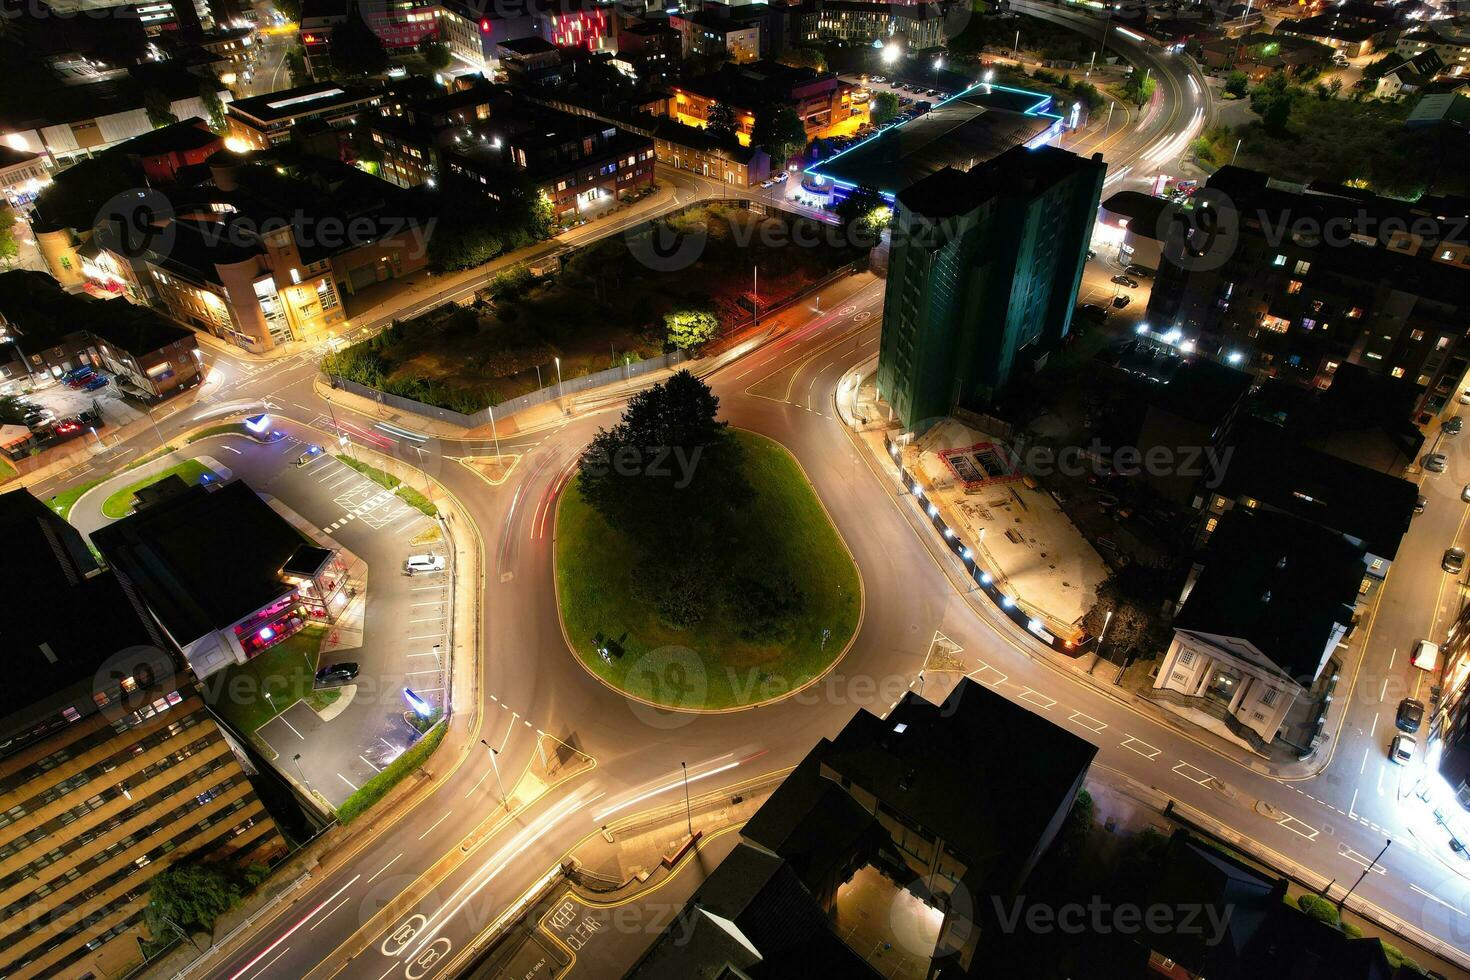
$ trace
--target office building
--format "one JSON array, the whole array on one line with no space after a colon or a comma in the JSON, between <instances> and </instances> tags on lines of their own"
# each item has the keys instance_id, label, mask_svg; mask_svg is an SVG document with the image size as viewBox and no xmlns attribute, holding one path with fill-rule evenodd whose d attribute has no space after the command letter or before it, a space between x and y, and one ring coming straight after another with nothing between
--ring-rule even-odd
<instances>
[{"instance_id":1,"label":"office building","mask_svg":"<svg viewBox=\"0 0 1470 980\"><path fill-rule=\"evenodd\" d=\"M802 121L809 139L854 132L867 118L866 107L853 101L855 86L828 72L817 72L809 68L795 68L770 61L760 61L741 65L727 65L718 72L669 85L673 96L668 107L669 116L682 124L703 128L707 126L711 108L719 102L734 110L737 137L742 145L749 145L757 110L765 106L776 105L792 108Z\"/></svg>"},{"instance_id":2,"label":"office building","mask_svg":"<svg viewBox=\"0 0 1470 980\"><path fill-rule=\"evenodd\" d=\"M229 148L237 150L264 149L290 141L293 134L303 127L318 126L340 129L353 125L363 116L373 114L383 95L381 91L338 86L330 82L311 84L234 102L227 108Z\"/></svg>"},{"instance_id":3,"label":"office building","mask_svg":"<svg viewBox=\"0 0 1470 980\"><path fill-rule=\"evenodd\" d=\"M929 0L905 3L886 4L857 0L814 0L812 6L802 14L802 30L805 41L812 44L836 41L844 43L865 44L874 42L895 43L912 53L943 46L947 39L944 12L940 4Z\"/></svg>"},{"instance_id":4,"label":"office building","mask_svg":"<svg viewBox=\"0 0 1470 980\"><path fill-rule=\"evenodd\" d=\"M194 674L201 678L254 657L300 630L313 619L331 621L345 604L345 572L338 554L316 546L240 479L215 488L186 485L175 476L157 485L132 515L93 532L92 539L130 595L136 596L174 647L181 650Z\"/></svg>"},{"instance_id":5,"label":"office building","mask_svg":"<svg viewBox=\"0 0 1470 980\"><path fill-rule=\"evenodd\" d=\"M1105 170L1100 153L1089 159L1052 147L1016 147L966 172L948 167L915 183L897 196L878 373L878 389L907 429L925 428L957 406L985 408L1022 368L1040 367L1049 353L1067 337Z\"/></svg>"},{"instance_id":6,"label":"office building","mask_svg":"<svg viewBox=\"0 0 1470 980\"><path fill-rule=\"evenodd\" d=\"M202 701L194 681L177 659L177 651L113 573L99 571L79 534L25 490L0 495L0 530L7 543L8 560L0 575L7 601L45 614L7 617L0 624L0 643L6 651L8 682L0 696L0 918L0 973L15 980L62 980L123 975L142 961L137 941L147 936L143 916L150 879L181 858L267 864L286 852L286 841L257 797L231 746Z\"/></svg>"}]
</instances>

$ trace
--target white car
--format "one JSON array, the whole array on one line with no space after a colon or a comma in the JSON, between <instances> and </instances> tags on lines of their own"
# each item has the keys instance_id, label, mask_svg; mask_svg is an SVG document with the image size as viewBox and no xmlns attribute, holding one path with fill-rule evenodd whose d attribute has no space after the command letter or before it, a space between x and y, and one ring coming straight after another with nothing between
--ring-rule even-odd
<instances>
[{"instance_id":1,"label":"white car","mask_svg":"<svg viewBox=\"0 0 1470 980\"><path fill-rule=\"evenodd\" d=\"M1417 744L1415 739L1411 736L1406 734L1397 734L1390 744L1390 760L1399 765L1407 765L1412 761Z\"/></svg>"},{"instance_id":2,"label":"white car","mask_svg":"<svg viewBox=\"0 0 1470 980\"><path fill-rule=\"evenodd\" d=\"M405 571L410 575L421 573L444 571L447 566L446 558L442 555L428 554L409 556L405 563Z\"/></svg>"},{"instance_id":3,"label":"white car","mask_svg":"<svg viewBox=\"0 0 1470 980\"><path fill-rule=\"evenodd\" d=\"M1441 473L1445 471L1447 463L1447 458L1445 453L1434 452L1425 455L1421 461L1424 469L1430 472Z\"/></svg>"},{"instance_id":4,"label":"white car","mask_svg":"<svg viewBox=\"0 0 1470 980\"><path fill-rule=\"evenodd\" d=\"M1461 393L1458 400L1461 405L1470 405L1470 388Z\"/></svg>"},{"instance_id":5,"label":"white car","mask_svg":"<svg viewBox=\"0 0 1470 980\"><path fill-rule=\"evenodd\" d=\"M783 170L777 173L773 178L776 183L783 183L787 181L789 177L789 173Z\"/></svg>"}]
</instances>

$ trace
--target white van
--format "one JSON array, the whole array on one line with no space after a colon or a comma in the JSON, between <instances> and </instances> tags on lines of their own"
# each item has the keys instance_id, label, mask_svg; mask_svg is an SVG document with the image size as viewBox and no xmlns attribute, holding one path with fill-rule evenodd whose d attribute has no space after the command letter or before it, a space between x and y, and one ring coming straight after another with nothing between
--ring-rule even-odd
<instances>
[{"instance_id":1,"label":"white van","mask_svg":"<svg viewBox=\"0 0 1470 980\"><path fill-rule=\"evenodd\" d=\"M1410 658L1411 664L1420 669L1433 672L1437 667L1439 649L1438 645L1427 640L1421 639L1416 642Z\"/></svg>"}]
</instances>

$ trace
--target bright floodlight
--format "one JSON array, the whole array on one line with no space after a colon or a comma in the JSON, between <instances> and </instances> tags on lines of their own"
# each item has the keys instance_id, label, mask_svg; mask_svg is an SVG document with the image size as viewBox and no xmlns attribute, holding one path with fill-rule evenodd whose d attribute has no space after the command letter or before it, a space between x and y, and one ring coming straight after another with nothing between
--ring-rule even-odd
<instances>
[{"instance_id":1,"label":"bright floodlight","mask_svg":"<svg viewBox=\"0 0 1470 980\"><path fill-rule=\"evenodd\" d=\"M899 46L895 43L890 43L882 49L881 57L884 64L891 64L897 61L901 54Z\"/></svg>"},{"instance_id":2,"label":"bright floodlight","mask_svg":"<svg viewBox=\"0 0 1470 980\"><path fill-rule=\"evenodd\" d=\"M420 697L414 693L411 689L405 688L403 693L406 701L412 710L421 717L427 717L432 713L433 709L431 705L426 702Z\"/></svg>"},{"instance_id":3,"label":"bright floodlight","mask_svg":"<svg viewBox=\"0 0 1470 980\"><path fill-rule=\"evenodd\" d=\"M259 434L268 430L271 424L271 420L269 414L261 414L245 418L245 426L253 433Z\"/></svg>"},{"instance_id":4,"label":"bright floodlight","mask_svg":"<svg viewBox=\"0 0 1470 980\"><path fill-rule=\"evenodd\" d=\"M1238 364L1242 362L1245 356L1240 352L1236 351L1232 351L1227 355L1227 359L1230 364Z\"/></svg>"}]
</instances>

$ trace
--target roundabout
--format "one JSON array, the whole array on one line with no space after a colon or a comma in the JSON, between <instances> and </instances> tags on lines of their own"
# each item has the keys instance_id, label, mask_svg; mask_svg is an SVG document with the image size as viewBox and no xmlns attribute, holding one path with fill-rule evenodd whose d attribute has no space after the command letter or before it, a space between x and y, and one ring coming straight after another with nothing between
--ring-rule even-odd
<instances>
[{"instance_id":1,"label":"roundabout","mask_svg":"<svg viewBox=\"0 0 1470 980\"><path fill-rule=\"evenodd\" d=\"M847 651L862 619L862 583L852 556L794 457L780 443L748 431L733 431L755 497L741 513L733 534L721 538L713 577L720 588L700 622L682 629L665 621L642 594L636 570L638 549L627 534L614 530L581 494L576 478L567 485L557 511L554 552L559 609L566 641L581 665L606 685L639 702L676 711L715 712L738 710L781 700L826 674ZM782 532L795 526L804 529L800 536Z\"/></svg>"}]
</instances>

